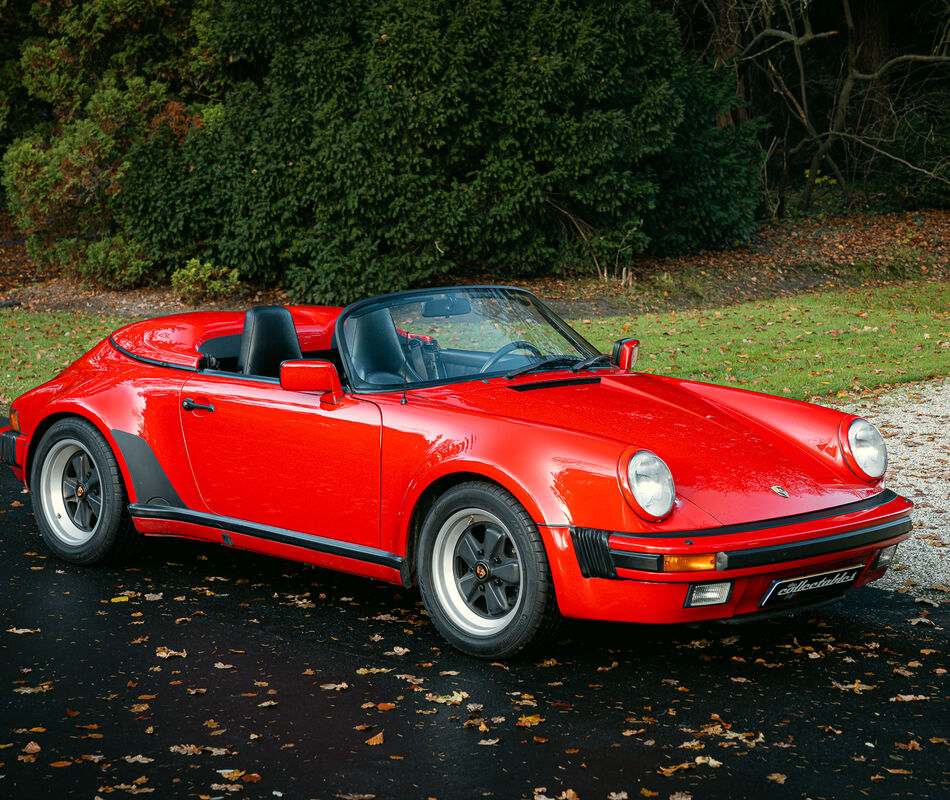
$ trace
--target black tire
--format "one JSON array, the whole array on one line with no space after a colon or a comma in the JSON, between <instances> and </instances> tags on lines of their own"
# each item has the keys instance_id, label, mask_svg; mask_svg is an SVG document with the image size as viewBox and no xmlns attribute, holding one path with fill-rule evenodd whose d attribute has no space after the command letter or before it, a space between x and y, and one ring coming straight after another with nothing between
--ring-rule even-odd
<instances>
[{"instance_id":1,"label":"black tire","mask_svg":"<svg viewBox=\"0 0 950 800\"><path fill-rule=\"evenodd\" d=\"M30 485L35 518L46 544L60 558L73 564L92 565L110 556L129 553L140 540L128 514L128 499L117 461L105 438L90 422L78 417L68 417L55 422L42 438L33 460Z\"/></svg>"},{"instance_id":2,"label":"black tire","mask_svg":"<svg viewBox=\"0 0 950 800\"><path fill-rule=\"evenodd\" d=\"M518 501L502 488L482 481L459 484L441 496L427 514L420 533L417 552L418 576L422 599L435 626L447 641L466 654L494 659L512 656L529 645L552 636L560 619L546 553L537 526Z\"/></svg>"}]
</instances>

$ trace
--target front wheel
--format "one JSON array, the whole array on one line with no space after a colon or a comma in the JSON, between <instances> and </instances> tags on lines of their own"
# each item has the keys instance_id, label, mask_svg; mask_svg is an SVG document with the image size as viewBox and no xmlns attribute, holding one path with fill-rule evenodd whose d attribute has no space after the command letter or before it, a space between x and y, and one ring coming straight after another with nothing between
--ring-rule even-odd
<instances>
[{"instance_id":1,"label":"front wheel","mask_svg":"<svg viewBox=\"0 0 950 800\"><path fill-rule=\"evenodd\" d=\"M419 584L424 603L435 626L448 641L463 652L480 657L499 658L513 655L537 639L552 634L559 619L550 570L538 529L525 510L508 492L492 484L473 482L454 487L439 498L425 518L418 543Z\"/></svg>"},{"instance_id":2,"label":"front wheel","mask_svg":"<svg viewBox=\"0 0 950 800\"><path fill-rule=\"evenodd\" d=\"M95 564L117 551L130 549L137 537L128 515L125 489L116 459L104 437L91 423L79 418L65 418L54 423L42 438L33 461L31 484L34 515L47 546L61 559L76 564Z\"/></svg>"}]
</instances>

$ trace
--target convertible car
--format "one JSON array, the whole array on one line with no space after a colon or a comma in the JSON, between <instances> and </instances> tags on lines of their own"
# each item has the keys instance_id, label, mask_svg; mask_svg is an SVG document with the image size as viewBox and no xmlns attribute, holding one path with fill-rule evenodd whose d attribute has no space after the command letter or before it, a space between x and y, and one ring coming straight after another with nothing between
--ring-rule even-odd
<instances>
[{"instance_id":1,"label":"convertible car","mask_svg":"<svg viewBox=\"0 0 950 800\"><path fill-rule=\"evenodd\" d=\"M189 537L418 587L432 622L448 641L470 655L506 657L552 633L560 617L657 623L756 618L816 607L884 575L900 542L911 535L910 502L885 487L886 451L879 431L857 416L778 397L634 371L638 341L626 338L603 355L526 290L484 286L403 292L364 300L345 307L256 307L244 312L195 312L135 323L116 331L54 379L16 399L0 436L2 458L31 491L38 526L49 548L65 561L87 565L127 551L144 534Z\"/></svg>"}]
</instances>

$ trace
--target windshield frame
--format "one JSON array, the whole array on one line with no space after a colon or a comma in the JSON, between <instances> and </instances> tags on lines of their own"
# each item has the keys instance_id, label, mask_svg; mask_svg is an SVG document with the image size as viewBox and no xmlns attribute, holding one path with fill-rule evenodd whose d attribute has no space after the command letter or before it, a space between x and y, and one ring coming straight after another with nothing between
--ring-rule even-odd
<instances>
[{"instance_id":1,"label":"windshield frame","mask_svg":"<svg viewBox=\"0 0 950 800\"><path fill-rule=\"evenodd\" d=\"M533 293L525 289L503 285L484 284L440 287L402 291L359 300L345 307L340 313L334 328L334 336L343 365L347 387L350 392L357 394L383 394L415 389L449 385L503 377L510 367L495 369L482 373L461 375L435 380L415 381L408 379L394 383L379 384L366 382L358 377L344 332L346 320L356 314L367 313L379 309L411 304L430 296L434 298L449 294L470 295L474 293L505 293L513 296L520 295L528 300L542 319L550 325L571 345L578 351L578 360L602 353L550 309ZM551 371L569 368L552 366Z\"/></svg>"}]
</instances>

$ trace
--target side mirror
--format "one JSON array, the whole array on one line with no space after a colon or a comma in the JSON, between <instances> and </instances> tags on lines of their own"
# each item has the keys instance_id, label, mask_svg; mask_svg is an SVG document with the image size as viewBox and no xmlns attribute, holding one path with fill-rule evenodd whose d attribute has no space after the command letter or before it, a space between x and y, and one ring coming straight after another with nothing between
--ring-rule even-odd
<instances>
[{"instance_id":1,"label":"side mirror","mask_svg":"<svg viewBox=\"0 0 950 800\"><path fill-rule=\"evenodd\" d=\"M632 372L638 358L638 352L640 340L632 338L619 339L614 343L611 360L618 368L625 372Z\"/></svg>"},{"instance_id":2,"label":"side mirror","mask_svg":"<svg viewBox=\"0 0 950 800\"><path fill-rule=\"evenodd\" d=\"M321 394L321 403L335 404L342 398L343 392L339 376L335 366L330 361L312 360L283 361L280 370L280 385L284 390Z\"/></svg>"}]
</instances>

